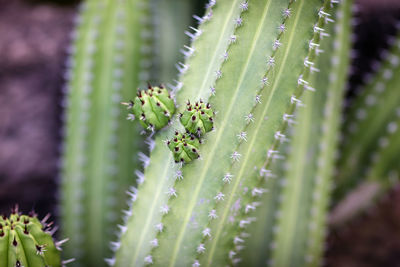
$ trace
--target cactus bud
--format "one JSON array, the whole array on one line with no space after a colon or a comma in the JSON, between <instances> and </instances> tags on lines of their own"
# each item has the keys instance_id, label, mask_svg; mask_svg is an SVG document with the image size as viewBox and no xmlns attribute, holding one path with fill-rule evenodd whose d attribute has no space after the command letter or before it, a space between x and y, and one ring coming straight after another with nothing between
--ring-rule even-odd
<instances>
[{"instance_id":1,"label":"cactus bud","mask_svg":"<svg viewBox=\"0 0 400 267\"><path fill-rule=\"evenodd\" d=\"M35 215L30 216L19 214L18 210L16 207L8 218L5 216L0 216L0 266L7 266L11 267L18 266L49 266L56 267L61 266L60 252L53 240L49 227L52 225L44 222L42 224Z\"/></svg>"},{"instance_id":2,"label":"cactus bud","mask_svg":"<svg viewBox=\"0 0 400 267\"><path fill-rule=\"evenodd\" d=\"M192 105L189 100L184 111L180 116L180 121L187 131L198 136L200 136L212 130L213 128L213 117L214 113L211 108L210 104L206 104L201 100Z\"/></svg>"},{"instance_id":3,"label":"cactus bud","mask_svg":"<svg viewBox=\"0 0 400 267\"><path fill-rule=\"evenodd\" d=\"M186 133L183 134L176 131L173 138L167 142L168 147L172 152L176 163L180 162L187 163L199 157L199 153L198 153L200 142L198 138L193 135Z\"/></svg>"},{"instance_id":4,"label":"cactus bud","mask_svg":"<svg viewBox=\"0 0 400 267\"><path fill-rule=\"evenodd\" d=\"M175 111L175 106L174 101L171 97L167 89L160 85L160 87L151 87L150 84L147 90L139 91L137 96L133 102L128 105L128 109L131 108L135 117L139 119L139 121L144 128L148 130L158 130L166 126L169 122L171 118Z\"/></svg>"}]
</instances>

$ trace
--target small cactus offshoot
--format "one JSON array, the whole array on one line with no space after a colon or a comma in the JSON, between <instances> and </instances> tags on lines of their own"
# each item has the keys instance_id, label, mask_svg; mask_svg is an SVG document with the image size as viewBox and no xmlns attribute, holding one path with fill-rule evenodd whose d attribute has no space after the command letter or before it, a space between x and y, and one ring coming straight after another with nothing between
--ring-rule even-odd
<instances>
[{"instance_id":1,"label":"small cactus offshoot","mask_svg":"<svg viewBox=\"0 0 400 267\"><path fill-rule=\"evenodd\" d=\"M176 163L180 162L184 163L188 163L195 159L199 158L199 154L198 152L201 141L193 135L186 133L182 133L176 132L172 140L167 141L167 145L172 152Z\"/></svg>"},{"instance_id":2,"label":"small cactus offshoot","mask_svg":"<svg viewBox=\"0 0 400 267\"><path fill-rule=\"evenodd\" d=\"M57 247L63 242L58 243L54 243L51 233L51 228L52 223L45 223L46 219L39 221L35 214L29 215L21 215L18 211L16 207L8 218L5 216L0 216L0 266L8 267L21 266L53 266L51 267L63 266L60 257L60 248Z\"/></svg>"},{"instance_id":3,"label":"small cactus offshoot","mask_svg":"<svg viewBox=\"0 0 400 267\"><path fill-rule=\"evenodd\" d=\"M188 100L186 108L183 113L180 114L180 121L187 131L198 136L200 136L212 130L213 128L213 118L214 112L213 112L209 103L206 104L201 100L192 105Z\"/></svg>"},{"instance_id":4,"label":"small cactus offshoot","mask_svg":"<svg viewBox=\"0 0 400 267\"><path fill-rule=\"evenodd\" d=\"M161 85L158 87L153 87L149 85L147 90L139 90L137 96L134 100L129 103L122 103L129 106L127 107L132 110L134 117L139 119L140 124L146 129L151 131L158 130L164 127L169 123L171 118L175 111L175 106L174 101L165 87Z\"/></svg>"}]
</instances>

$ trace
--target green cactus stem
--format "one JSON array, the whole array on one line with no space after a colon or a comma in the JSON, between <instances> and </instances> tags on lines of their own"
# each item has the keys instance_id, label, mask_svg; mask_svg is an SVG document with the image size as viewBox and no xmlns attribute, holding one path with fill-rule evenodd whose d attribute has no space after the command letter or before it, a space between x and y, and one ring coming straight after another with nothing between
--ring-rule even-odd
<instances>
[{"instance_id":1,"label":"green cactus stem","mask_svg":"<svg viewBox=\"0 0 400 267\"><path fill-rule=\"evenodd\" d=\"M211 103L216 113L214 121L215 130L209 133L201 149L201 159L177 169L169 150L163 148L162 143L168 133L159 133L155 140L155 148L151 153L149 166L144 173L146 181L138 188L137 199L132 206L132 215L127 222L126 230L121 237L120 247L116 254L115 266L140 266L151 263L157 266L223 266L235 264L241 258L229 257L234 242L242 242L241 234L245 228L237 229L237 225L245 226L252 221L251 214L238 221L238 210L245 209L239 195L243 192L250 193L259 180L258 173L268 174L270 170L264 168L264 160L281 157L277 152L279 144L284 138L285 131L289 123L294 124L294 108L301 103L300 97L304 90L313 91L309 78L309 73L319 73L314 64L320 49L320 39L328 35L324 28L325 21L330 22L331 1L325 1L251 1L222 0L210 1L206 15L200 18L201 24L192 34L194 40L192 46L193 54L181 67L182 74L179 85L183 88L176 93L179 112L184 112L186 99L194 100L201 98ZM175 130L180 126L172 119Z\"/></svg>"},{"instance_id":2,"label":"green cactus stem","mask_svg":"<svg viewBox=\"0 0 400 267\"><path fill-rule=\"evenodd\" d=\"M193 135L187 133L183 133L175 132L174 136L171 140L167 141L167 145L173 154L175 162L177 163L181 162L184 163L188 163L195 159L199 158L199 147L201 142L198 138Z\"/></svg>"},{"instance_id":3,"label":"green cactus stem","mask_svg":"<svg viewBox=\"0 0 400 267\"><path fill-rule=\"evenodd\" d=\"M51 227L52 223L46 223L46 220L39 221L39 220L35 214L27 215L19 214L17 207L9 217L4 216L0 216L0 267L32 266L33 267L49 266L54 267L61 267L63 263L60 257L60 247L61 243L55 243L52 237Z\"/></svg>"},{"instance_id":4,"label":"green cactus stem","mask_svg":"<svg viewBox=\"0 0 400 267\"><path fill-rule=\"evenodd\" d=\"M128 107L132 109L134 116L139 119L140 124L146 129L152 131L161 129L169 123L171 118L175 111L175 106L174 101L171 96L168 90L162 85L158 87L153 87L149 84L148 90L139 90L137 95L134 101L128 104Z\"/></svg>"},{"instance_id":5,"label":"green cactus stem","mask_svg":"<svg viewBox=\"0 0 400 267\"><path fill-rule=\"evenodd\" d=\"M201 100L191 105L190 101L187 102L186 109L180 115L180 121L184 127L187 131L198 136L201 136L213 129L213 118L214 114L209 103L205 103Z\"/></svg>"}]
</instances>

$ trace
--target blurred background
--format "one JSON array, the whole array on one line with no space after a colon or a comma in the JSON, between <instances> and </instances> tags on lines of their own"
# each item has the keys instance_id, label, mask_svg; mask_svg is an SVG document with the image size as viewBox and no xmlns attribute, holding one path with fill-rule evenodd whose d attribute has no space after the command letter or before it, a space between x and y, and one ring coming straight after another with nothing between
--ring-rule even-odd
<instances>
[{"instance_id":1,"label":"blurred background","mask_svg":"<svg viewBox=\"0 0 400 267\"><path fill-rule=\"evenodd\" d=\"M62 110L61 103L65 69L66 53L73 24L73 19L76 14L78 1L0 0L0 213L8 213L13 204L18 203L22 211L29 211L33 209L42 216L49 212L57 215L57 186L61 123L60 115ZM394 188L391 192L365 213L339 229L330 231L327 245L326 260L327 266L400 266L400 188ZM400 0L358 0L357 24L355 28L352 74L348 98L351 98L357 88L373 70L374 62L379 61L382 53L388 44L388 39L396 33L395 25L400 22ZM203 13L199 7L198 15Z\"/></svg>"}]
</instances>

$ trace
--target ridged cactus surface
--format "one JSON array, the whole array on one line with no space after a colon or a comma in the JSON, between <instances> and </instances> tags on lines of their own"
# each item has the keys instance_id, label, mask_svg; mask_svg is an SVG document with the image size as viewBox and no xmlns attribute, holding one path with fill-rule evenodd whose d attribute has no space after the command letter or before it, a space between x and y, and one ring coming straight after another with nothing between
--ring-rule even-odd
<instances>
[{"instance_id":1,"label":"ridged cactus surface","mask_svg":"<svg viewBox=\"0 0 400 267\"><path fill-rule=\"evenodd\" d=\"M310 83L315 88L315 92L307 91L304 95L304 101L300 104L296 113L296 125L291 129L286 141L281 150L285 159L277 159L273 164L276 175L270 178L267 182L268 193L257 203L259 207L256 216L257 220L249 233L251 237L244 251L243 267L247 263L253 266L312 266L321 266L325 238L327 226L327 217L334 174L335 158L337 146L343 97L349 62L351 1L342 1L340 6L333 8L327 17L332 23L325 29L330 36L321 40L319 48L323 52L315 62L315 66L320 71L310 77ZM261 232L266 233L262 236L256 234Z\"/></svg>"},{"instance_id":2,"label":"ridged cactus surface","mask_svg":"<svg viewBox=\"0 0 400 267\"><path fill-rule=\"evenodd\" d=\"M59 247L62 243L55 243L52 237L52 223L46 222L46 219L40 221L35 214L29 215L20 214L16 208L9 217L4 216L0 216L0 267L19 267L26 266L39 267L43 266L62 267L62 262L60 256L61 247Z\"/></svg>"},{"instance_id":3,"label":"ridged cactus surface","mask_svg":"<svg viewBox=\"0 0 400 267\"><path fill-rule=\"evenodd\" d=\"M174 91L177 97L178 112L183 112L187 101L196 102L199 98L209 102L215 111L214 130L205 135L204 141L199 148L200 158L189 164L175 164L171 153L165 143L177 131L184 131L178 116L174 116L171 127L156 134L154 148L149 159L149 164L144 173L144 182L139 186L131 214L123 231L114 262L116 266L141 266L147 264L163 266L220 266L240 262L240 257L236 257L240 249L239 243L244 241L245 229L255 218L248 214L256 197L265 192L263 179L274 175L269 168L271 160L282 157L278 152L279 144L285 140L285 131L289 124L295 124L294 109L301 104L301 96L304 91L314 91L310 81L312 73L318 72L315 61L322 51L319 47L321 39L329 35L325 27L334 20L330 16L336 1L239 1L211 1L198 29L193 30L192 54L181 67L182 76Z\"/></svg>"}]
</instances>

